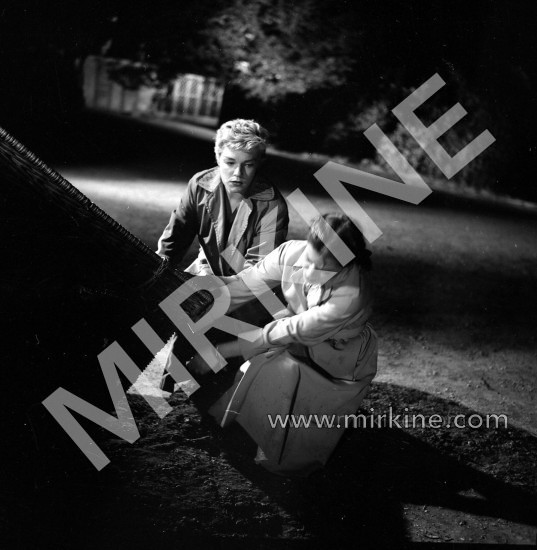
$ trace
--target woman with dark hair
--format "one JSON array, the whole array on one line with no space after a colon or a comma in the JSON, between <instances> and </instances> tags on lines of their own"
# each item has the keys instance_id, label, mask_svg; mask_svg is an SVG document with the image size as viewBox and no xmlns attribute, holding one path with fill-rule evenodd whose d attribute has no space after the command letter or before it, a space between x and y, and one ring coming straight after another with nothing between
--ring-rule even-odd
<instances>
[{"instance_id":1,"label":"woman with dark hair","mask_svg":"<svg viewBox=\"0 0 537 550\"><path fill-rule=\"evenodd\" d=\"M247 361L241 367L234 385L213 405L210 412L223 427L236 420L249 434L259 446L256 461L271 471L282 474L306 474L324 465L343 433L345 421L336 417L355 414L377 369L377 336L368 322L371 312L371 290L369 281L370 255L361 232L349 217L329 213L317 219L311 227L306 241L288 241L269 254L259 263L235 276L223 278L231 295L231 310L279 283L288 305L274 316L275 320L235 341L218 345L218 351L225 357L242 355ZM320 421L323 415L334 421L332 427L318 427L313 415ZM288 425L301 419L312 418L310 427Z\"/></svg>"}]
</instances>

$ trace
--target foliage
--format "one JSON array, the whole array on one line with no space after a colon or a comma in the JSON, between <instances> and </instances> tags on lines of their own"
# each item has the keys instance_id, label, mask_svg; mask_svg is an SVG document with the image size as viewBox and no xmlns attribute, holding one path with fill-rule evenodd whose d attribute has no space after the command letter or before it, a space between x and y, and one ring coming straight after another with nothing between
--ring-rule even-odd
<instances>
[{"instance_id":1,"label":"foliage","mask_svg":"<svg viewBox=\"0 0 537 550\"><path fill-rule=\"evenodd\" d=\"M202 34L207 45L203 53L214 73L224 75L230 83L240 86L249 97L255 97L267 102L277 102L289 94L303 94L312 90L337 86L342 84L352 69L351 43L357 38L354 32L340 32L341 16L327 18L327 9L314 0L301 0L291 3L280 0L236 0L210 19ZM334 2L329 2L328 7L332 6Z\"/></svg>"},{"instance_id":2,"label":"foliage","mask_svg":"<svg viewBox=\"0 0 537 550\"><path fill-rule=\"evenodd\" d=\"M470 113L440 141L452 152L458 151L487 127L498 141L455 177L458 181L537 199L537 189L532 183L537 151L534 135L537 109L537 82L535 29L537 4L519 3L514 7L505 3L480 0L470 3L431 0L425 3L328 0L154 0L150 3L134 3L121 0L94 3L63 0L7 2L0 16L0 125L24 124L37 119L62 121L83 106L78 71L86 55L95 54L136 62L131 66L115 66L111 76L128 87L168 80L181 71L220 77L227 85L223 115L258 117L279 133L277 140L284 147L327 153L356 160L375 154L362 133L375 120L424 175L438 175L430 160L398 124L389 111L413 89L437 72L448 83L431 104L420 108L420 116L432 121L458 101Z\"/></svg>"}]
</instances>

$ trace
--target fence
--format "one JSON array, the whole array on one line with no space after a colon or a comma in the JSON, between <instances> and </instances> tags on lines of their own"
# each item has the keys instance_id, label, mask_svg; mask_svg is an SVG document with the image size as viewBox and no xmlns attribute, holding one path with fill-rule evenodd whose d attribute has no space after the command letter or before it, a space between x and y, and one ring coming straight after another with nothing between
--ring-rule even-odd
<instances>
[{"instance_id":1,"label":"fence","mask_svg":"<svg viewBox=\"0 0 537 550\"><path fill-rule=\"evenodd\" d=\"M112 79L109 74L111 67L142 71L152 67L129 61L90 56L85 61L83 71L83 85L85 102L87 107L137 115L142 114L166 118L182 120L213 127L217 125L221 108L224 88L216 79L193 74L179 75L167 85L160 87L141 85L133 89Z\"/></svg>"}]
</instances>

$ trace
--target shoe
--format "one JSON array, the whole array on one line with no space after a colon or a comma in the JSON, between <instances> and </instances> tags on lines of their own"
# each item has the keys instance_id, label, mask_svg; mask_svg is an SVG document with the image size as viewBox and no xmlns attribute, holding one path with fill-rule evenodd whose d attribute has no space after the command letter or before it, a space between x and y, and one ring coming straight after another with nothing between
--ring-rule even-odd
<instances>
[{"instance_id":1,"label":"shoe","mask_svg":"<svg viewBox=\"0 0 537 550\"><path fill-rule=\"evenodd\" d=\"M256 457L254 458L254 462L257 464L259 464L263 462L268 461L268 459L265 454L263 450L258 446L257 451Z\"/></svg>"}]
</instances>

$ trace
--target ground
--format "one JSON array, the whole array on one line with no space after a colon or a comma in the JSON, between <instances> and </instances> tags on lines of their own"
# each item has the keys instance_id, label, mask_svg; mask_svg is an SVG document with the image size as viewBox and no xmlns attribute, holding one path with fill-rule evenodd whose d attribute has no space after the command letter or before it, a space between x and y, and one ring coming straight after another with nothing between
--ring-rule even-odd
<instances>
[{"instance_id":1,"label":"ground","mask_svg":"<svg viewBox=\"0 0 537 550\"><path fill-rule=\"evenodd\" d=\"M215 547L284 548L386 546L399 548L421 542L535 544L537 528L537 416L535 383L536 345L537 215L535 209L440 192L441 181L431 196L417 207L368 193L353 193L384 233L372 246L377 303L373 322L379 336L379 373L360 411L370 411L449 416L462 415L476 424L491 414L506 414L509 427L390 427L349 428L326 468L305 479L283 478L265 472L253 462L256 448L238 426L221 431L181 390L168 397L174 410L161 420L132 388L129 394L141 436L135 444L105 437L103 445L112 463L98 473L72 450L76 475L64 469L41 471L31 501L15 496L16 530L21 541L25 528L21 517L37 523L35 547L52 536L58 548L109 548L146 547L157 540L173 548ZM193 172L212 166L210 132L183 125L164 128L137 121L96 117L92 123L101 127L103 136L113 129L115 142L124 144L114 155L101 157L95 151L105 151L110 142L88 142L87 154L64 158L57 152L49 161L73 184L152 248ZM322 211L334 209L312 176L324 159L292 156L273 150L266 167L285 195L299 186ZM292 211L290 238L303 238L307 225ZM149 380L158 380L164 351L148 367ZM155 391L147 380L140 393Z\"/></svg>"}]
</instances>

